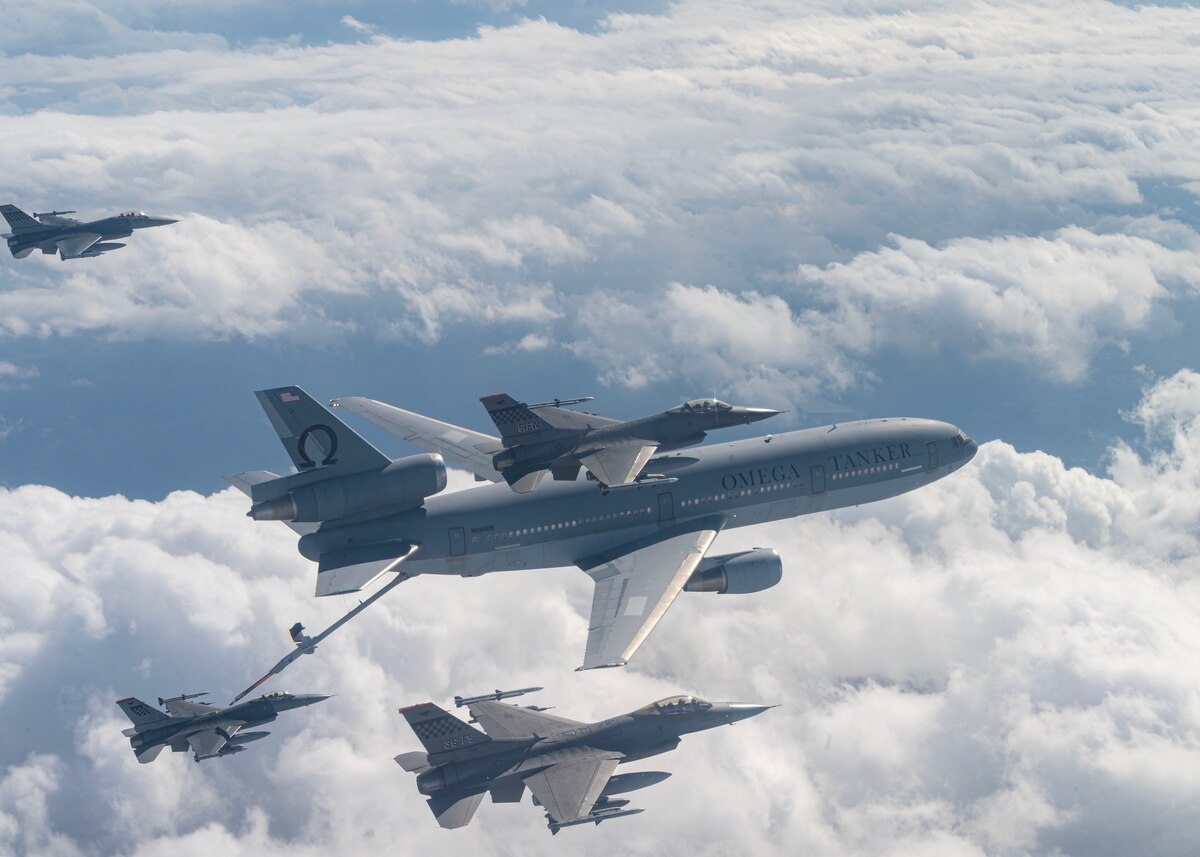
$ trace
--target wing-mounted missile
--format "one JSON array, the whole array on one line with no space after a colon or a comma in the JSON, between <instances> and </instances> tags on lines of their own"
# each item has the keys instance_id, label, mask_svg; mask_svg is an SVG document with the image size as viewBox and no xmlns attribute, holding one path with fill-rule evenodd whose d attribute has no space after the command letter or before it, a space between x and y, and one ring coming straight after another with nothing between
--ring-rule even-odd
<instances>
[{"instance_id":1,"label":"wing-mounted missile","mask_svg":"<svg viewBox=\"0 0 1200 857\"><path fill-rule=\"evenodd\" d=\"M455 707L461 707L467 706L473 703L485 701L498 701L542 690L542 687L530 687L507 691L496 689L493 693L467 697L457 695L454 697Z\"/></svg>"},{"instance_id":2,"label":"wing-mounted missile","mask_svg":"<svg viewBox=\"0 0 1200 857\"><path fill-rule=\"evenodd\" d=\"M75 211L51 211L53 212L35 213L33 215L40 223L46 226L71 226L78 225L79 221L63 216L76 213Z\"/></svg>"},{"instance_id":3,"label":"wing-mounted missile","mask_svg":"<svg viewBox=\"0 0 1200 857\"><path fill-rule=\"evenodd\" d=\"M590 814L579 818L563 822L557 822L547 815L548 827L553 836L563 828L588 823L599 824L604 821L616 818L629 816L642 813L644 810L640 808L626 809L614 805L593 810Z\"/></svg>"},{"instance_id":4,"label":"wing-mounted missile","mask_svg":"<svg viewBox=\"0 0 1200 857\"><path fill-rule=\"evenodd\" d=\"M268 731L259 731L257 732L248 732L238 733L231 737L227 743L226 747L244 745L267 737L271 733Z\"/></svg>"},{"instance_id":5,"label":"wing-mounted missile","mask_svg":"<svg viewBox=\"0 0 1200 857\"><path fill-rule=\"evenodd\" d=\"M186 701L208 695L208 692L197 692L199 693L187 694L182 694L173 698L158 698L158 702L161 707L169 703Z\"/></svg>"},{"instance_id":6,"label":"wing-mounted missile","mask_svg":"<svg viewBox=\"0 0 1200 857\"><path fill-rule=\"evenodd\" d=\"M528 404L524 404L524 407L531 409L550 407L554 407L559 408L583 403L594 400L595 397L583 397L567 399L557 399L547 402Z\"/></svg>"}]
</instances>

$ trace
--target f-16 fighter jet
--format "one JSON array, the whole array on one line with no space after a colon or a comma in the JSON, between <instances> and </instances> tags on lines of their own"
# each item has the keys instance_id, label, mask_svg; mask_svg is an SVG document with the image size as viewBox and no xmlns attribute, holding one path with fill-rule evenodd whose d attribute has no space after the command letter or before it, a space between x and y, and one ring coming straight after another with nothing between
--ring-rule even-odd
<instances>
[{"instance_id":1,"label":"f-16 fighter jet","mask_svg":"<svg viewBox=\"0 0 1200 857\"><path fill-rule=\"evenodd\" d=\"M732 406L713 398L694 399L661 413L628 421L565 409L562 404L576 404L587 399L525 405L504 394L482 397L481 401L500 432L500 449L492 456L493 467L517 493L534 491L548 472L558 481L576 481L581 465L599 482L609 487L634 483L654 454L699 444L706 438L706 431L756 422L781 413L770 409ZM358 399L346 399L341 402L351 410L359 410Z\"/></svg>"},{"instance_id":2,"label":"f-16 fighter jet","mask_svg":"<svg viewBox=\"0 0 1200 857\"><path fill-rule=\"evenodd\" d=\"M244 750L246 744L268 736L269 732L246 732L241 730L275 721L279 712L310 705L331 698L324 695L293 695L279 690L226 708L203 702L191 701L205 693L183 695L169 699L159 699L159 704L165 706L167 714L133 697L116 701L134 725L122 733L127 736L139 762L144 764L153 761L166 746L175 752L183 752L191 748L196 762L235 754Z\"/></svg>"},{"instance_id":3,"label":"f-16 fighter jet","mask_svg":"<svg viewBox=\"0 0 1200 857\"><path fill-rule=\"evenodd\" d=\"M385 572L474 576L496 571L577 566L595 582L583 668L622 666L629 660L681 592L752 593L771 587L782 578L779 553L769 548L707 555L722 530L877 501L914 490L949 475L974 457L977 444L954 425L929 419L897 418L859 421L693 448L651 458L646 469L669 476L603 492L585 480L549 483L535 493L517 494L501 483L446 494L445 459L483 479L500 482L489 454L479 451L488 436L376 402L360 410L376 422L433 453L394 459L387 457L300 388L292 386L257 393L297 472L284 476L260 470L228 478L251 497L250 517L285 522L299 534L299 553L317 563L317 596L357 591Z\"/></svg>"},{"instance_id":4,"label":"f-16 fighter jet","mask_svg":"<svg viewBox=\"0 0 1200 857\"><path fill-rule=\"evenodd\" d=\"M458 828L469 824L484 795L490 791L494 803L519 803L528 787L535 803L543 808L552 834L567 826L605 821L642 812L628 807L629 800L612 797L660 782L671 775L661 772L614 773L619 764L675 750L682 735L740 721L763 712L772 706L734 703L710 703L692 696L675 696L597 723L584 723L495 701L475 701L468 708L484 732L478 731L430 702L400 709L426 750L396 755L395 760L406 771L417 774L417 786L442 828Z\"/></svg>"},{"instance_id":5,"label":"f-16 fighter jet","mask_svg":"<svg viewBox=\"0 0 1200 857\"><path fill-rule=\"evenodd\" d=\"M149 216L139 211L131 211L89 222L83 222L64 216L75 211L59 211L29 215L13 205L0 205L0 210L12 231L4 234L12 255L19 259L27 257L36 249L45 254L58 254L61 260L95 257L127 245L112 240L131 236L134 230L177 223L174 219Z\"/></svg>"}]
</instances>

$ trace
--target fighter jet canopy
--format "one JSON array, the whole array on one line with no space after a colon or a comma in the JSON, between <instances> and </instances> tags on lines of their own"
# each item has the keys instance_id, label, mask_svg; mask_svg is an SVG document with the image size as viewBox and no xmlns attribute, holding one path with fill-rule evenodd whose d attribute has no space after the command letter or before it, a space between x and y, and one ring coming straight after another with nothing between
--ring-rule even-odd
<instances>
[{"instance_id":1,"label":"fighter jet canopy","mask_svg":"<svg viewBox=\"0 0 1200 857\"><path fill-rule=\"evenodd\" d=\"M261 699L268 699L281 701L293 698L293 694L280 690L276 690L263 694Z\"/></svg>"},{"instance_id":2,"label":"fighter jet canopy","mask_svg":"<svg viewBox=\"0 0 1200 857\"><path fill-rule=\"evenodd\" d=\"M123 217L144 217L148 216L143 212L139 211L131 211L127 212L123 212L118 216Z\"/></svg>"},{"instance_id":3,"label":"fighter jet canopy","mask_svg":"<svg viewBox=\"0 0 1200 857\"><path fill-rule=\"evenodd\" d=\"M727 411L732 410L732 406L715 398L699 398L686 401L679 409L705 412L710 411Z\"/></svg>"},{"instance_id":4,"label":"fighter jet canopy","mask_svg":"<svg viewBox=\"0 0 1200 857\"><path fill-rule=\"evenodd\" d=\"M634 714L659 714L668 715L703 711L712 707L711 703L690 695L681 695L663 699L638 709Z\"/></svg>"}]
</instances>

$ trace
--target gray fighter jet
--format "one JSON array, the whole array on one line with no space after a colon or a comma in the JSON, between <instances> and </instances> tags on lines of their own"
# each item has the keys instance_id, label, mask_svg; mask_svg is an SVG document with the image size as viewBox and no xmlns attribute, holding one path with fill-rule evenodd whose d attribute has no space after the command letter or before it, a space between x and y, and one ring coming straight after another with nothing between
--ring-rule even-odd
<instances>
[{"instance_id":1,"label":"gray fighter jet","mask_svg":"<svg viewBox=\"0 0 1200 857\"><path fill-rule=\"evenodd\" d=\"M587 398L526 405L503 393L480 399L501 434L500 443L492 458L494 468L514 490L522 494L536 489L548 472L558 481L576 481L582 465L598 482L611 487L635 482L653 455L702 443L707 431L756 422L781 413L770 409L732 406L713 398L697 398L658 414L627 421L567 409L563 406L591 400ZM354 411L356 401L347 399L342 403Z\"/></svg>"},{"instance_id":2,"label":"gray fighter jet","mask_svg":"<svg viewBox=\"0 0 1200 857\"><path fill-rule=\"evenodd\" d=\"M497 571L577 566L595 582L583 668L624 666L681 592L753 593L774 586L783 576L779 553L766 547L709 557L710 548L723 530L882 500L925 486L954 472L973 458L977 444L954 425L929 419L896 418L859 421L699 447L651 458L646 469L664 476L606 490L587 480L549 483L537 492L518 495L499 483L446 494L445 459L485 480L500 482L490 456L479 448L495 438L367 399L354 399L356 411L433 453L390 459L298 387L281 387L256 394L297 470L289 476L254 470L228 479L251 497L250 517L285 522L299 534L299 553L317 563L316 595L356 592L387 571L400 572L398 580L424 573L474 576Z\"/></svg>"},{"instance_id":3,"label":"gray fighter jet","mask_svg":"<svg viewBox=\"0 0 1200 857\"><path fill-rule=\"evenodd\" d=\"M294 695L279 690L248 701L224 708L207 703L191 701L205 693L186 694L170 699L159 699L159 704L165 706L167 714L134 697L116 701L134 725L122 732L129 738L136 757L143 764L151 762L168 746L175 752L184 752L191 747L196 762L232 755L242 751L248 743L266 737L270 732L245 732L240 730L265 724L275 720L279 712L310 705L331 698L324 695Z\"/></svg>"},{"instance_id":4,"label":"gray fighter jet","mask_svg":"<svg viewBox=\"0 0 1200 857\"><path fill-rule=\"evenodd\" d=\"M490 792L494 803L519 803L528 787L535 803L543 808L552 834L567 826L599 822L643 812L628 808L629 800L612 797L660 782L670 774L652 771L613 775L619 764L675 750L682 735L732 723L757 715L773 706L732 703L710 703L692 696L676 696L644 706L632 712L595 723L584 723L495 701L476 701L468 707L483 733L430 702L399 709L426 749L394 757L403 770L417 774L417 789L429 798L427 803L442 828L458 828L469 824L485 793Z\"/></svg>"},{"instance_id":5,"label":"gray fighter jet","mask_svg":"<svg viewBox=\"0 0 1200 857\"><path fill-rule=\"evenodd\" d=\"M112 240L131 236L134 230L177 223L174 219L149 216L139 211L131 211L89 222L82 222L65 216L75 211L59 211L29 215L12 204L0 205L0 210L12 231L4 234L12 255L19 259L27 257L36 249L45 254L58 254L61 260L95 257L127 245Z\"/></svg>"}]
</instances>

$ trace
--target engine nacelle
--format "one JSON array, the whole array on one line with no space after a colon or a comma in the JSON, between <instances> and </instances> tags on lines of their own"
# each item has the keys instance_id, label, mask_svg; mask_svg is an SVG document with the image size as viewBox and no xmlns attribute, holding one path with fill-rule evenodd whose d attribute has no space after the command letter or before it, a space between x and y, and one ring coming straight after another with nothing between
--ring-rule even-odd
<instances>
[{"instance_id":1,"label":"engine nacelle","mask_svg":"<svg viewBox=\"0 0 1200 857\"><path fill-rule=\"evenodd\" d=\"M724 594L743 594L761 591L772 587L779 583L782 577L782 562L776 550L767 548L757 548L749 551L706 558L685 584L684 591L699 592L714 592Z\"/></svg>"},{"instance_id":2,"label":"engine nacelle","mask_svg":"<svg viewBox=\"0 0 1200 857\"><path fill-rule=\"evenodd\" d=\"M419 507L424 499L445 489L447 482L445 465L439 454L421 454L394 460L382 470L324 479L298 486L282 496L255 504L249 514L256 520L276 520L298 522L326 522L364 513L390 514Z\"/></svg>"}]
</instances>

